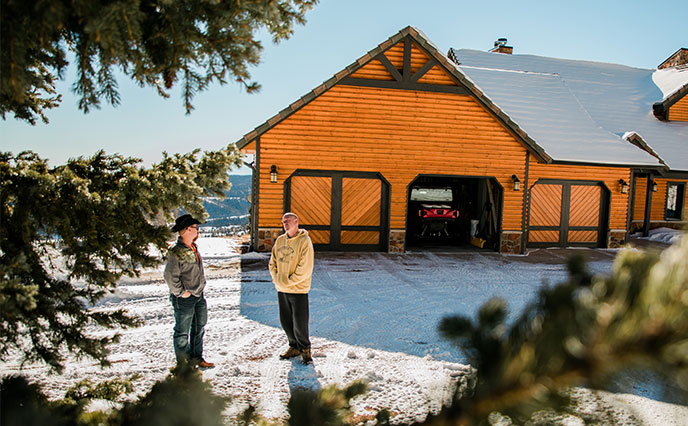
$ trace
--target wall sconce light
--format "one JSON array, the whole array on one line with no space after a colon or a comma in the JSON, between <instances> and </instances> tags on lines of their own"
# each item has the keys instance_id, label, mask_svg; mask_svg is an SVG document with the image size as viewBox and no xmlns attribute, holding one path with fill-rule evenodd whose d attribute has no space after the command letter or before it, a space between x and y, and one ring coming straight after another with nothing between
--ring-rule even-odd
<instances>
[{"instance_id":1,"label":"wall sconce light","mask_svg":"<svg viewBox=\"0 0 688 426\"><path fill-rule=\"evenodd\" d=\"M270 182L273 183L277 183L277 169L276 165L271 165L270 172Z\"/></svg>"},{"instance_id":2,"label":"wall sconce light","mask_svg":"<svg viewBox=\"0 0 688 426\"><path fill-rule=\"evenodd\" d=\"M626 194L628 191L628 185L624 179L619 179L619 182L618 180L621 189L621 193Z\"/></svg>"},{"instance_id":3,"label":"wall sconce light","mask_svg":"<svg viewBox=\"0 0 688 426\"><path fill-rule=\"evenodd\" d=\"M657 192L658 188L657 184L658 183L654 182L652 184L652 192Z\"/></svg>"},{"instance_id":4,"label":"wall sconce light","mask_svg":"<svg viewBox=\"0 0 688 426\"><path fill-rule=\"evenodd\" d=\"M519 191L520 189L520 181L518 178L514 173L511 178L512 178L513 184L513 190L515 191Z\"/></svg>"}]
</instances>

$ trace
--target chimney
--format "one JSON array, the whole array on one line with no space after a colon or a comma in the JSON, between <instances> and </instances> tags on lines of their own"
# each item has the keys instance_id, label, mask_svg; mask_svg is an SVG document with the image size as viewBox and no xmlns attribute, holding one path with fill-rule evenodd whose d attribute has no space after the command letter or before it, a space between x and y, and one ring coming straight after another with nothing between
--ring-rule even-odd
<instances>
[{"instance_id":1,"label":"chimney","mask_svg":"<svg viewBox=\"0 0 688 426\"><path fill-rule=\"evenodd\" d=\"M511 46L507 46L507 38L499 38L498 40L494 42L494 47L488 51L491 52L497 53L512 54L513 52L513 47Z\"/></svg>"}]
</instances>

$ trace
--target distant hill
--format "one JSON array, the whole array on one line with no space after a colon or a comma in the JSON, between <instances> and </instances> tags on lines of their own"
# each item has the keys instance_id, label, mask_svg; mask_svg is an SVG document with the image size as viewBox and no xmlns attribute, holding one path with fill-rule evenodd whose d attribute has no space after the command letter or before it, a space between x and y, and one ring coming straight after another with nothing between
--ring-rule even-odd
<instances>
[{"instance_id":1,"label":"distant hill","mask_svg":"<svg viewBox=\"0 0 688 426\"><path fill-rule=\"evenodd\" d=\"M223 199L212 197L204 198L204 205L209 215L206 221L206 225L212 226L244 225L248 224L250 203L248 199L251 192L251 175L230 175L231 189L226 193L227 197Z\"/></svg>"}]
</instances>

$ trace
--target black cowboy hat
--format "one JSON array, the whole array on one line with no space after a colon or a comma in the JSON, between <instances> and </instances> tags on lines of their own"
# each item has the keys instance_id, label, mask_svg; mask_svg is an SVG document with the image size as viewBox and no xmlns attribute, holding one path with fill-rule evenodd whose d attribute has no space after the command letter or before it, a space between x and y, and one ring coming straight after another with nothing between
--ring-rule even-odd
<instances>
[{"instance_id":1,"label":"black cowboy hat","mask_svg":"<svg viewBox=\"0 0 688 426\"><path fill-rule=\"evenodd\" d=\"M201 222L194 218L189 214L185 214L175 219L175 225L171 229L172 232L177 232L190 226L196 224L200 224Z\"/></svg>"}]
</instances>

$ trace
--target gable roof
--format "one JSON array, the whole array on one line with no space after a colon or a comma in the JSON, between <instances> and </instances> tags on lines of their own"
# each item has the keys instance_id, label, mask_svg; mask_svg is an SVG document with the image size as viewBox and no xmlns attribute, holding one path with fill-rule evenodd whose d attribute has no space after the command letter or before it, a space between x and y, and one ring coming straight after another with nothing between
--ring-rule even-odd
<instances>
[{"instance_id":1,"label":"gable roof","mask_svg":"<svg viewBox=\"0 0 688 426\"><path fill-rule=\"evenodd\" d=\"M254 140L309 103L328 90L349 77L381 54L407 37L413 41L462 86L474 95L476 99L480 102L511 130L516 138L520 140L531 152L544 162L551 162L552 158L527 133L521 129L488 98L456 67L454 63L441 52L421 31L414 27L408 26L389 38L323 83L245 135L234 144L240 149L244 148Z\"/></svg>"},{"instance_id":2,"label":"gable roof","mask_svg":"<svg viewBox=\"0 0 688 426\"><path fill-rule=\"evenodd\" d=\"M524 117L519 124L527 131L538 124L530 114L537 103L517 103L506 99L513 90L511 82L523 80L518 74L537 73L555 78L569 90L569 101L576 102L580 108L568 107L577 115L581 110L601 129L620 138L631 132L640 136L645 143L671 170L688 171L688 123L659 121L653 114L653 105L659 100L673 99L673 94L665 98L664 93L653 79L656 73L662 73L669 70L655 70L635 68L614 64L552 58L532 55L505 55L466 49L451 49L450 54L458 60L460 68L511 117ZM667 87L684 87L688 82L688 72L673 75L674 80ZM545 93L539 101L553 108L559 108L560 99ZM500 73L502 84L495 84L493 76ZM473 72L478 67L491 70L491 73ZM541 84L532 89L543 92Z\"/></svg>"},{"instance_id":3,"label":"gable roof","mask_svg":"<svg viewBox=\"0 0 688 426\"><path fill-rule=\"evenodd\" d=\"M602 164L636 165L650 167L661 166L656 158L622 139L620 134L613 134L593 121L571 93L562 79L547 72L531 75L509 73L524 85L533 89L538 88L539 96L531 96L528 91L518 90L508 93L493 86L500 80L495 71L505 75L504 70L483 70L459 66L442 53L420 30L410 26L403 29L379 45L244 136L236 144L240 150L257 138L337 84L346 82L350 76L390 48L408 37L442 68L449 75L510 130L515 137L522 142L527 149L542 161L548 163L554 161ZM559 108L557 117L549 122L539 118L534 112L538 110L542 113L553 110L551 100L566 100L567 108ZM528 102L535 108L523 108L523 101ZM490 55L513 56L501 54Z\"/></svg>"},{"instance_id":4,"label":"gable roof","mask_svg":"<svg viewBox=\"0 0 688 426\"><path fill-rule=\"evenodd\" d=\"M660 69L654 72L652 76L653 81L659 88L662 92L664 96L662 100L653 104L653 112L659 119L666 120L670 107L687 95L688 95L688 66L677 67Z\"/></svg>"}]
</instances>

